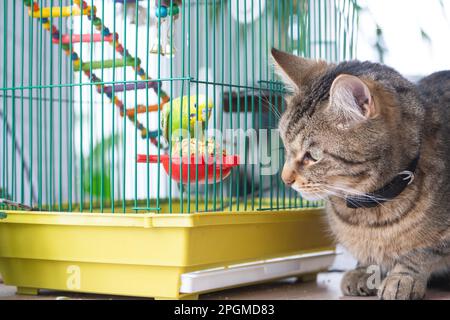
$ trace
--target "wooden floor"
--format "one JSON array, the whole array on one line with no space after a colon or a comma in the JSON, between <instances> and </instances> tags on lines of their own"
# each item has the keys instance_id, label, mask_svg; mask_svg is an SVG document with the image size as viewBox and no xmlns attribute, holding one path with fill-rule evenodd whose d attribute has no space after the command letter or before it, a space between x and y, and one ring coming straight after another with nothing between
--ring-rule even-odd
<instances>
[{"instance_id":1,"label":"wooden floor","mask_svg":"<svg viewBox=\"0 0 450 320\"><path fill-rule=\"evenodd\" d=\"M300 300L309 299L318 300L341 299L364 299L358 298L343 297L339 289L339 283L342 276L342 272L331 272L319 274L316 281L306 282L300 282L295 279L288 279L265 284L262 284L201 295L199 299L212 300L210 299L225 300L245 300L249 299L266 300ZM58 292L46 291L41 292L39 296L19 296L15 294L15 287L7 286L0 284L0 300L27 299L46 299L44 300L64 299L131 299L128 297L120 297L114 296L79 294ZM450 289L429 289L426 299L445 300L450 300ZM375 298L365 298L369 300Z\"/></svg>"}]
</instances>

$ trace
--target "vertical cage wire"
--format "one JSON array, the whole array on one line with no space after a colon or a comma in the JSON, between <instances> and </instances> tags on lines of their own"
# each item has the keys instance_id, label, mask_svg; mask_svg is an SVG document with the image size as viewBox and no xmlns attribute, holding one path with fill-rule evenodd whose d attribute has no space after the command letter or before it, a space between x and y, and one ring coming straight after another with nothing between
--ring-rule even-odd
<instances>
[{"instance_id":1,"label":"vertical cage wire","mask_svg":"<svg viewBox=\"0 0 450 320\"><path fill-rule=\"evenodd\" d=\"M274 47L303 56L335 62L354 58L359 8L355 0L208 0L198 1L176 0L24 0L0 2L1 62L0 145L0 198L5 200L0 209L31 209L45 211L110 212L146 212L169 213L260 211L320 206L320 202L306 202L279 180L285 153L275 130L279 115L286 107L283 96L287 92L270 65L270 48ZM223 161L223 149L227 156L239 156L238 163L230 169ZM179 146L182 140L193 139L185 151ZM205 157L202 148L212 150ZM136 160L143 156L145 164Z\"/></svg>"}]
</instances>

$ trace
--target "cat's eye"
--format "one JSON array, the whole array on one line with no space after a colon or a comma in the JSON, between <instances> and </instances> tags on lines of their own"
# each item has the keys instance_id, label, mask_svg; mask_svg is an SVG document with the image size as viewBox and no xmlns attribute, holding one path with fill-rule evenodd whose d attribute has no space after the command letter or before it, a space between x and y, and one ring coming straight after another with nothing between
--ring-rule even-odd
<instances>
[{"instance_id":1,"label":"cat's eye","mask_svg":"<svg viewBox=\"0 0 450 320\"><path fill-rule=\"evenodd\" d=\"M302 160L302 164L305 165L309 165L315 163L319 161L321 157L321 152L317 150L310 150L305 153Z\"/></svg>"},{"instance_id":2,"label":"cat's eye","mask_svg":"<svg viewBox=\"0 0 450 320\"><path fill-rule=\"evenodd\" d=\"M302 165L309 165L317 161L313 158L313 157L309 151L305 153L301 162Z\"/></svg>"},{"instance_id":3,"label":"cat's eye","mask_svg":"<svg viewBox=\"0 0 450 320\"><path fill-rule=\"evenodd\" d=\"M322 151L320 149L314 148L315 149L311 149L309 152L311 159L316 162L320 160L322 160L321 159L323 155Z\"/></svg>"}]
</instances>

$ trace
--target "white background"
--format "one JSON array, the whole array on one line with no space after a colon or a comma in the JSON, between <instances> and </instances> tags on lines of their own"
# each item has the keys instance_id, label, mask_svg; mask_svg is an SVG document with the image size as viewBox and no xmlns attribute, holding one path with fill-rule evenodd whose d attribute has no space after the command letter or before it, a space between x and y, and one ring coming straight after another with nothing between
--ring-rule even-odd
<instances>
[{"instance_id":1,"label":"white background","mask_svg":"<svg viewBox=\"0 0 450 320\"><path fill-rule=\"evenodd\" d=\"M385 43L388 50L385 56L385 63L393 67L403 74L410 76L422 76L439 70L450 69L450 0L442 0L442 6L440 0L359 0L361 7L367 7L369 11L365 10L360 17L360 21L357 58L361 60L368 60L377 61L378 57L373 47L376 38L375 33L375 22L383 29ZM423 41L421 34L421 28L431 37L431 42Z\"/></svg>"}]
</instances>

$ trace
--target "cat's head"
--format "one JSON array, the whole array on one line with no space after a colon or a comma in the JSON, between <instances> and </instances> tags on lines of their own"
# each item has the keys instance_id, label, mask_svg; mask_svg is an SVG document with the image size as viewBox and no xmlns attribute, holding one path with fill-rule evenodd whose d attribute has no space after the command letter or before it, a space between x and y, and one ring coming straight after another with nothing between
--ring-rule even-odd
<instances>
[{"instance_id":1,"label":"cat's head","mask_svg":"<svg viewBox=\"0 0 450 320\"><path fill-rule=\"evenodd\" d=\"M293 94L287 97L287 108L280 120L279 129L285 147L286 155L282 176L285 183L301 193L305 199L315 200L334 195L340 196L373 191L387 183L416 157L419 149L423 108L414 86L391 68L376 63L353 61L341 63L337 65L302 58L273 49L272 55L276 68L286 84L292 89Z\"/></svg>"}]
</instances>

